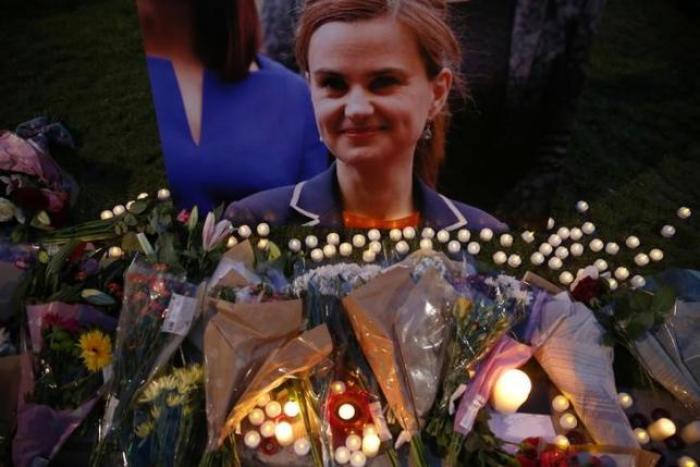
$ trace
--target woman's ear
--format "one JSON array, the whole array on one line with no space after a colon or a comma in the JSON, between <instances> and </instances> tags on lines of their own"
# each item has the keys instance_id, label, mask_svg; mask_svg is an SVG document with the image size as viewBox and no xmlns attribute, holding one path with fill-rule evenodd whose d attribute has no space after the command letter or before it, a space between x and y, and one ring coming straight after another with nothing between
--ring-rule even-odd
<instances>
[{"instance_id":1,"label":"woman's ear","mask_svg":"<svg viewBox=\"0 0 700 467\"><path fill-rule=\"evenodd\" d=\"M440 113L447 101L453 81L453 74L451 70L447 68L443 68L431 82L433 93L433 101L429 113L429 119L435 119L438 114Z\"/></svg>"}]
</instances>

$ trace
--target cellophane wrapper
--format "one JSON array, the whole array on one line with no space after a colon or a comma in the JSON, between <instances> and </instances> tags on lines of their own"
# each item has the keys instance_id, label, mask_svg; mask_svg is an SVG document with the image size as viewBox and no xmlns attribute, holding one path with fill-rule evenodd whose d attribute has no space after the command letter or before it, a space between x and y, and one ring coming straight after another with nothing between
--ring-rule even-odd
<instances>
[{"instance_id":1,"label":"cellophane wrapper","mask_svg":"<svg viewBox=\"0 0 700 467\"><path fill-rule=\"evenodd\" d=\"M203 284L199 286L186 282L184 274L169 272L165 265L152 265L137 257L125 273L124 298L118 326L113 365L114 377L107 398L107 404L100 434L100 441L91 461L93 465L122 465L129 457L135 441L133 434L133 408L139 389L165 368L174 352L178 349L200 311L205 288Z\"/></svg>"}]
</instances>

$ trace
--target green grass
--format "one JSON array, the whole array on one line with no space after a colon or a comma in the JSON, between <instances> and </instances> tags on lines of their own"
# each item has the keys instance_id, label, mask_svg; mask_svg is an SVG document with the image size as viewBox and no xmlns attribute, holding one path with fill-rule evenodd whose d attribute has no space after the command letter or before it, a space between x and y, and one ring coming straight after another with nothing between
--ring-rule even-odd
<instances>
[{"instance_id":1,"label":"green grass","mask_svg":"<svg viewBox=\"0 0 700 467\"><path fill-rule=\"evenodd\" d=\"M59 163L76 178L82 190L74 215L78 221L96 216L100 210L133 197L141 191L156 189L165 183L164 171L135 5L129 1L52 1L24 2L11 0L5 2L0 28L0 41L3 45L3 63L0 69L0 128L13 129L15 125L34 116L45 114L65 122L79 141L81 146L78 152L54 154Z\"/></svg>"},{"instance_id":2,"label":"green grass","mask_svg":"<svg viewBox=\"0 0 700 467\"><path fill-rule=\"evenodd\" d=\"M666 264L699 268L700 264L700 101L697 76L700 71L700 18L682 12L672 0L609 0L592 57L590 79L582 99L570 157L566 161L570 176L565 187L551 196L556 197L554 217L560 222L570 226L583 220L572 208L577 199L587 199L592 207L589 217L598 225L601 238L623 242L626 234L633 233L640 237L645 251L656 245L666 251ZM75 176L82 189L76 212L76 221L96 217L100 210L134 197L138 192L163 186L165 178L134 2L114 0L25 2L6 0L0 27L0 41L5 52L0 70L0 127L9 128L38 114L47 114L66 122L82 144L76 154L54 154L59 163ZM664 221L676 225L679 233L670 241L657 234ZM696 210L691 220L682 222L674 216L678 206L687 205ZM630 252L620 258L630 260Z\"/></svg>"}]
</instances>

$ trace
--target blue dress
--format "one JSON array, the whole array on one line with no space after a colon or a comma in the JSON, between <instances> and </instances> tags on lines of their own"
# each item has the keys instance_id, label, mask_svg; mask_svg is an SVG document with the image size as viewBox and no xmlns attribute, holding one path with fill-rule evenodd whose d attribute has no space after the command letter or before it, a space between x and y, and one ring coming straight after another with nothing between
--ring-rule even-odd
<instances>
[{"instance_id":1,"label":"blue dress","mask_svg":"<svg viewBox=\"0 0 700 467\"><path fill-rule=\"evenodd\" d=\"M233 83L224 82L212 71L204 70L200 142L196 144L192 138L172 62L164 58L147 57L148 67L168 181L174 201L179 207L189 209L196 204L201 212L207 212L220 204L237 200L262 190L296 183L314 176L327 168L329 162L327 150L319 139L307 86L303 79L272 60L258 54L259 71L251 72L244 80Z\"/></svg>"}]
</instances>

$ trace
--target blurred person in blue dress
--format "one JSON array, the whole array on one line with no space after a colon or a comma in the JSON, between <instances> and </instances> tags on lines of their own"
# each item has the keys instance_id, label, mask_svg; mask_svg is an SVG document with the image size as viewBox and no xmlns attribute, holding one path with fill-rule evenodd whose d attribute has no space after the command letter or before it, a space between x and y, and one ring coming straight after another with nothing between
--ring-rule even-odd
<instances>
[{"instance_id":1,"label":"blurred person in blue dress","mask_svg":"<svg viewBox=\"0 0 700 467\"><path fill-rule=\"evenodd\" d=\"M224 202L240 199L262 190L298 182L318 174L328 166L327 150L320 141L306 82L299 76L258 52L261 32L254 0L139 0L137 3L168 182L175 201L182 209L197 206L201 210L209 210Z\"/></svg>"},{"instance_id":2,"label":"blurred person in blue dress","mask_svg":"<svg viewBox=\"0 0 700 467\"><path fill-rule=\"evenodd\" d=\"M315 114L322 137L335 159L331 168L310 180L260 193L231 204L225 214L236 224L252 224L264 221L272 225L296 224L337 228L394 228L429 226L435 229L454 230L463 227L504 230L506 226L485 212L441 195L435 189L440 165L444 157L445 133L449 123L448 99L459 68L460 50L457 40L445 21L445 4L435 0L307 0L300 21L296 46L296 56L302 72L308 77Z\"/></svg>"}]
</instances>

